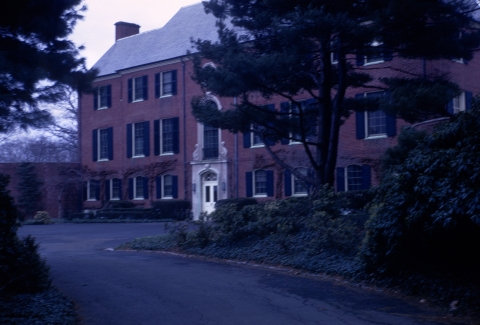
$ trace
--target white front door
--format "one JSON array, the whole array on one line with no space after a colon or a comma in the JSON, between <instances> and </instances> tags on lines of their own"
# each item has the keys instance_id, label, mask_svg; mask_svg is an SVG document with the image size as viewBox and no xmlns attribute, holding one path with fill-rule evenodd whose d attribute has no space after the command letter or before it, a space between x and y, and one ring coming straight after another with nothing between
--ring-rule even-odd
<instances>
[{"instance_id":1,"label":"white front door","mask_svg":"<svg viewBox=\"0 0 480 325\"><path fill-rule=\"evenodd\" d=\"M208 213L212 213L215 209L215 203L218 199L218 184L217 175L211 172L207 172L202 178L202 211Z\"/></svg>"}]
</instances>

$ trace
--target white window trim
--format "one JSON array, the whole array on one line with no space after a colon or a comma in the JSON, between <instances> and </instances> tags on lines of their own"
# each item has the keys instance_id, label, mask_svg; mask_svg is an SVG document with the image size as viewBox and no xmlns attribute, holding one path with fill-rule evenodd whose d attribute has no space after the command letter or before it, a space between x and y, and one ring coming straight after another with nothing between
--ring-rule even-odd
<instances>
[{"instance_id":1,"label":"white window trim","mask_svg":"<svg viewBox=\"0 0 480 325\"><path fill-rule=\"evenodd\" d=\"M456 114L457 114L466 110L466 96L465 92L461 92L459 95L453 98L453 113ZM455 106L456 101L458 102L458 106Z\"/></svg>"},{"instance_id":2,"label":"white window trim","mask_svg":"<svg viewBox=\"0 0 480 325\"><path fill-rule=\"evenodd\" d=\"M143 181L143 177L139 176L135 176L133 180L133 199L136 200L145 200L144 193L143 194L140 198L140 196L137 196L137 180L140 178L142 178L142 187L144 186Z\"/></svg>"},{"instance_id":3,"label":"white window trim","mask_svg":"<svg viewBox=\"0 0 480 325\"><path fill-rule=\"evenodd\" d=\"M143 158L145 157L145 153L144 153L140 155L136 155L135 153L136 149L135 142L135 134L136 124L144 123L142 122L138 122L136 123L132 123L132 140L131 138L132 144L132 158ZM142 136L143 138L144 134L144 132ZM145 141L145 139L142 140Z\"/></svg>"},{"instance_id":4,"label":"white window trim","mask_svg":"<svg viewBox=\"0 0 480 325\"><path fill-rule=\"evenodd\" d=\"M297 197L309 196L308 195L308 191L297 193L295 191L295 182L299 182L300 181L292 172L291 176L292 192L292 196Z\"/></svg>"},{"instance_id":5,"label":"white window trim","mask_svg":"<svg viewBox=\"0 0 480 325\"><path fill-rule=\"evenodd\" d=\"M170 70L168 71L160 72L160 85L159 83L160 91L160 98L172 97L174 93L164 94L163 83L164 78L164 74L169 73L171 73L175 70Z\"/></svg>"},{"instance_id":6,"label":"white window trim","mask_svg":"<svg viewBox=\"0 0 480 325\"><path fill-rule=\"evenodd\" d=\"M136 83L138 79L141 79L143 82L143 76L139 76L141 77L136 77L132 78L132 103L144 101L145 100L143 97L143 89L142 91L142 98L138 99L137 99L135 95L136 95ZM142 87L143 88L143 84Z\"/></svg>"},{"instance_id":7,"label":"white window trim","mask_svg":"<svg viewBox=\"0 0 480 325\"><path fill-rule=\"evenodd\" d=\"M97 158L98 156L97 162L102 162L109 161L108 156L108 150L109 152L108 144L109 146L108 139L108 128L105 128L101 129L97 129ZM107 134L107 158L100 158L101 148L101 132L102 130L106 130Z\"/></svg>"},{"instance_id":8,"label":"white window trim","mask_svg":"<svg viewBox=\"0 0 480 325\"><path fill-rule=\"evenodd\" d=\"M87 201L97 201L96 196L95 198L95 193L93 193L94 198L91 198L92 193L91 192L91 188L92 184L90 179L87 183Z\"/></svg>"},{"instance_id":9,"label":"white window trim","mask_svg":"<svg viewBox=\"0 0 480 325\"><path fill-rule=\"evenodd\" d=\"M352 191L354 190L349 190L348 185L348 167L352 166L356 166L363 167L360 165L356 164L352 164L345 167L344 168L344 186L345 192ZM363 183L363 177L362 179L362 183ZM364 184L360 184L362 185Z\"/></svg>"},{"instance_id":10,"label":"white window trim","mask_svg":"<svg viewBox=\"0 0 480 325\"><path fill-rule=\"evenodd\" d=\"M159 122L159 127L160 129L159 131L160 135L159 133L160 140L159 138L160 148L160 156L167 156L174 155L173 145L172 147L172 151L168 151L164 152L163 149L163 121L171 119L172 118L168 118L166 119L160 119Z\"/></svg>"},{"instance_id":11,"label":"white window trim","mask_svg":"<svg viewBox=\"0 0 480 325\"><path fill-rule=\"evenodd\" d=\"M110 196L109 200L113 201L120 200L121 200L121 193L119 193L119 197L118 198L114 198L113 195L113 180L115 179L119 181L120 183L121 181L121 179L117 178L112 178L109 183L110 191Z\"/></svg>"},{"instance_id":12,"label":"white window trim","mask_svg":"<svg viewBox=\"0 0 480 325\"><path fill-rule=\"evenodd\" d=\"M266 170L262 169L258 169L253 171L252 175L253 197L262 198L268 197L267 186L268 188L268 184L267 177L265 180L265 185L266 185L265 189L265 193L256 194L256 173L259 171L264 171L265 173L265 178L266 176Z\"/></svg>"},{"instance_id":13,"label":"white window trim","mask_svg":"<svg viewBox=\"0 0 480 325\"><path fill-rule=\"evenodd\" d=\"M264 144L263 139L261 143L255 143L255 139L256 133L254 125L251 125L250 139L251 143L251 148L261 148L265 147L265 142ZM261 139L261 136L260 137Z\"/></svg>"},{"instance_id":14,"label":"white window trim","mask_svg":"<svg viewBox=\"0 0 480 325\"><path fill-rule=\"evenodd\" d=\"M173 187L172 190L172 195L166 196L165 193L165 186L166 182L165 181L165 177L168 176L172 177L172 187L173 185L173 179L172 175L168 174L161 176L162 181L161 184L162 188L161 189L161 199L167 199L169 200L174 198L173 195Z\"/></svg>"},{"instance_id":15,"label":"white window trim","mask_svg":"<svg viewBox=\"0 0 480 325\"><path fill-rule=\"evenodd\" d=\"M364 58L364 66L373 65L383 63L385 62L383 55L382 54L382 58L378 60L370 62L366 62L368 61L368 55L365 55ZM383 45L383 42L373 41L371 44L372 47L377 47Z\"/></svg>"},{"instance_id":16,"label":"white window trim","mask_svg":"<svg viewBox=\"0 0 480 325\"><path fill-rule=\"evenodd\" d=\"M369 127L369 111L365 111L364 118L365 135L366 135L364 139L368 140L371 139L376 139L387 138L387 133L375 134L370 135L368 131ZM367 94L384 92L382 91L376 91L372 92L365 92L364 95L365 99L367 96Z\"/></svg>"},{"instance_id":17,"label":"white window trim","mask_svg":"<svg viewBox=\"0 0 480 325\"><path fill-rule=\"evenodd\" d=\"M97 110L103 110L108 109L108 102L106 106L101 106L101 88L106 88L109 86L107 85L103 86L99 86L97 89Z\"/></svg>"}]
</instances>

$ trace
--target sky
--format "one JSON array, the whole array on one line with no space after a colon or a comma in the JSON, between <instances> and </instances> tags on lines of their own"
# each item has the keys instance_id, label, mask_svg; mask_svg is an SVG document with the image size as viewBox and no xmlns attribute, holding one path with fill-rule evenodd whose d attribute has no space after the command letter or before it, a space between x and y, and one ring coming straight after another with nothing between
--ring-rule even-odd
<instances>
[{"instance_id":1,"label":"sky","mask_svg":"<svg viewBox=\"0 0 480 325\"><path fill-rule=\"evenodd\" d=\"M91 0L84 0L88 10L83 13L84 19L77 22L73 34L69 37L78 47L82 45L86 48L80 52L81 56L86 58L87 64L87 68L91 68L100 58L115 42L115 23L121 21L137 24L141 26L140 33L147 31L163 27L174 14L182 7L201 2L201 0Z\"/></svg>"}]
</instances>

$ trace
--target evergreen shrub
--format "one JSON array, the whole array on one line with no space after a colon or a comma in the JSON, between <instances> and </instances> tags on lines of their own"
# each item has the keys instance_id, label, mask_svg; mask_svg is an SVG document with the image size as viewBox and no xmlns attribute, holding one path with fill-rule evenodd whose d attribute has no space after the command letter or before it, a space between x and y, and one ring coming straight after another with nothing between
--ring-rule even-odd
<instances>
[{"instance_id":1,"label":"evergreen shrub","mask_svg":"<svg viewBox=\"0 0 480 325\"><path fill-rule=\"evenodd\" d=\"M191 215L191 201L185 200L162 200L153 202L152 207L152 217L155 219L171 219L179 221L184 220L190 219Z\"/></svg>"}]
</instances>

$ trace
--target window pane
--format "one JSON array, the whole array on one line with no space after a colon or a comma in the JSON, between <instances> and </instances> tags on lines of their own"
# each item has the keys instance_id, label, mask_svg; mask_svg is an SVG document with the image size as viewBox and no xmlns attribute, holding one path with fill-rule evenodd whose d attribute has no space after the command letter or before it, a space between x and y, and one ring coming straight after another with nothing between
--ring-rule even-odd
<instances>
[{"instance_id":1,"label":"window pane","mask_svg":"<svg viewBox=\"0 0 480 325\"><path fill-rule=\"evenodd\" d=\"M266 195L267 193L267 182L266 171L262 170L260 170L255 172L255 195Z\"/></svg>"},{"instance_id":2,"label":"window pane","mask_svg":"<svg viewBox=\"0 0 480 325\"><path fill-rule=\"evenodd\" d=\"M135 180L135 198L140 198L140 199L144 198L144 193L143 188L144 190L143 183L143 178L141 177L136 177Z\"/></svg>"},{"instance_id":3,"label":"window pane","mask_svg":"<svg viewBox=\"0 0 480 325\"><path fill-rule=\"evenodd\" d=\"M142 100L143 98L143 78L141 77L137 77L139 78L134 78L134 95L133 93L134 100Z\"/></svg>"},{"instance_id":4,"label":"window pane","mask_svg":"<svg viewBox=\"0 0 480 325\"><path fill-rule=\"evenodd\" d=\"M115 178L111 180L111 199L120 199L120 179L117 179Z\"/></svg>"},{"instance_id":5,"label":"window pane","mask_svg":"<svg viewBox=\"0 0 480 325\"><path fill-rule=\"evenodd\" d=\"M172 71L167 72L163 73L162 78L163 78L162 83L162 96L171 95L172 93Z\"/></svg>"},{"instance_id":6,"label":"window pane","mask_svg":"<svg viewBox=\"0 0 480 325\"><path fill-rule=\"evenodd\" d=\"M381 111L375 111L373 112L368 112L368 136L375 135L379 135L386 134L386 116L385 112Z\"/></svg>"},{"instance_id":7,"label":"window pane","mask_svg":"<svg viewBox=\"0 0 480 325\"><path fill-rule=\"evenodd\" d=\"M134 126L134 155L136 156L140 156L144 155L144 134L143 123L135 123Z\"/></svg>"},{"instance_id":8,"label":"window pane","mask_svg":"<svg viewBox=\"0 0 480 325\"><path fill-rule=\"evenodd\" d=\"M204 158L207 159L218 158L219 134L219 133L218 129L207 125L205 125L204 128Z\"/></svg>"},{"instance_id":9,"label":"window pane","mask_svg":"<svg viewBox=\"0 0 480 325\"><path fill-rule=\"evenodd\" d=\"M171 175L165 175L163 178L163 197L173 197L173 179Z\"/></svg>"},{"instance_id":10,"label":"window pane","mask_svg":"<svg viewBox=\"0 0 480 325\"><path fill-rule=\"evenodd\" d=\"M99 151L99 158L100 160L104 159L108 159L108 130L106 129L102 129L100 130L99 131L99 147L98 145Z\"/></svg>"},{"instance_id":11,"label":"window pane","mask_svg":"<svg viewBox=\"0 0 480 325\"><path fill-rule=\"evenodd\" d=\"M107 93L107 86L104 86L99 88L99 107L101 108L106 107L108 106Z\"/></svg>"},{"instance_id":12,"label":"window pane","mask_svg":"<svg viewBox=\"0 0 480 325\"><path fill-rule=\"evenodd\" d=\"M357 165L352 165L347 167L347 190L350 191L361 190L362 188L362 167Z\"/></svg>"},{"instance_id":13,"label":"window pane","mask_svg":"<svg viewBox=\"0 0 480 325\"><path fill-rule=\"evenodd\" d=\"M162 153L169 153L173 152L173 120L171 119L165 119L163 120L162 121Z\"/></svg>"}]
</instances>

